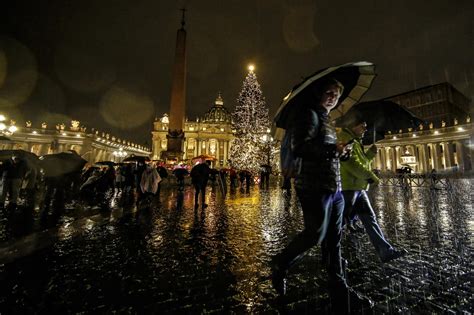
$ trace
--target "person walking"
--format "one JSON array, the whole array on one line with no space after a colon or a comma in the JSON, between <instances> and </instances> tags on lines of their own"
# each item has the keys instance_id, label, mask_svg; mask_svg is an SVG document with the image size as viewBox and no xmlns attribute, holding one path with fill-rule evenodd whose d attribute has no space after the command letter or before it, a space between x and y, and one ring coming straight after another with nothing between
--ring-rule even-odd
<instances>
[{"instance_id":1,"label":"person walking","mask_svg":"<svg viewBox=\"0 0 474 315\"><path fill-rule=\"evenodd\" d=\"M159 182L162 180L157 170L151 164L147 164L145 169L142 173L142 176L140 182L139 188L141 192L141 198L136 202L138 206L142 200L148 200L150 205L152 196L154 197L158 189Z\"/></svg>"},{"instance_id":2,"label":"person walking","mask_svg":"<svg viewBox=\"0 0 474 315\"><path fill-rule=\"evenodd\" d=\"M2 187L0 197L0 209L3 209L5 206L5 202L8 194L9 200L9 206L12 210L16 209L20 191L21 185L27 171L26 162L14 154L10 159L6 160L2 165Z\"/></svg>"},{"instance_id":3,"label":"person walking","mask_svg":"<svg viewBox=\"0 0 474 315\"><path fill-rule=\"evenodd\" d=\"M195 205L194 207L196 211L199 207L199 194L201 194L201 206L203 210L208 206L205 202L205 194L207 183L209 179L209 176L211 172L210 165L210 161L206 161L205 163L198 164L193 167L191 171L191 175L192 183L195 189Z\"/></svg>"},{"instance_id":4,"label":"person walking","mask_svg":"<svg viewBox=\"0 0 474 315\"><path fill-rule=\"evenodd\" d=\"M367 193L370 184L379 184L379 178L371 169L371 163L377 152L377 148L375 144L365 151L361 140L367 129L367 125L363 117L355 117L347 126L340 131L337 136L339 141L346 143L353 142L351 155L348 160L341 162L341 172L343 196L345 200L344 215L344 223L350 224L356 215L360 219L364 226L365 230L379 257L382 262L387 262L405 255L407 251L403 249L397 250L386 240L382 231L378 223Z\"/></svg>"},{"instance_id":5,"label":"person walking","mask_svg":"<svg viewBox=\"0 0 474 315\"><path fill-rule=\"evenodd\" d=\"M304 229L278 254L272 257L271 264L271 278L273 287L281 295L286 294L286 278L288 269L300 259L306 251L325 240L328 257L327 263L329 294L334 313L346 313L350 305L358 304L368 307L374 306L370 300L358 294L347 285L341 262L341 251L342 217L344 205L344 201L341 190L339 158L346 155L348 150L343 143L337 144L335 127L330 123L329 112L337 106L344 88L342 84L334 79L325 79L313 90L316 102L300 102L290 115L287 131L291 136L291 149L294 156L301 159L301 166L295 178L295 188L302 208L304 223Z\"/></svg>"},{"instance_id":6,"label":"person walking","mask_svg":"<svg viewBox=\"0 0 474 315\"><path fill-rule=\"evenodd\" d=\"M157 171L163 181L165 179L168 177L168 172L166 168L162 165L158 165L157 170ZM156 193L157 197L158 195L158 201L161 191L161 187L162 181L160 181L158 185L158 189Z\"/></svg>"},{"instance_id":7,"label":"person walking","mask_svg":"<svg viewBox=\"0 0 474 315\"><path fill-rule=\"evenodd\" d=\"M173 174L176 178L177 182L178 192L182 193L183 192L184 192L185 181L185 177L189 175L189 172L186 167L187 166L181 165L180 166L176 168L173 170Z\"/></svg>"}]
</instances>

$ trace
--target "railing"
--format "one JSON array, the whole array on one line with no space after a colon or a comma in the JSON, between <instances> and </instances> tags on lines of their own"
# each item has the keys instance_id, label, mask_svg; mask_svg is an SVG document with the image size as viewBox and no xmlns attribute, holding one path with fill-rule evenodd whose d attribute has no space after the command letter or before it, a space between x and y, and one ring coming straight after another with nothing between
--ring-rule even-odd
<instances>
[{"instance_id":1,"label":"railing","mask_svg":"<svg viewBox=\"0 0 474 315\"><path fill-rule=\"evenodd\" d=\"M385 174L380 176L380 185L385 186L393 186L405 188L414 187L425 187L439 189L452 189L453 185L453 181L463 178L474 178L471 174L454 173L456 174Z\"/></svg>"}]
</instances>

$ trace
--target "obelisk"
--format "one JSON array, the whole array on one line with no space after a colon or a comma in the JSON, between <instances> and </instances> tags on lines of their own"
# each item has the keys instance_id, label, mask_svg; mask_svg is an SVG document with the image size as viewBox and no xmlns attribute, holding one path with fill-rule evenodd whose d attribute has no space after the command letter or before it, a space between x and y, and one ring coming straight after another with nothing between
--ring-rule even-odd
<instances>
[{"instance_id":1,"label":"obelisk","mask_svg":"<svg viewBox=\"0 0 474 315\"><path fill-rule=\"evenodd\" d=\"M175 56L175 60L174 64L170 106L169 127L167 137L167 150L163 152L163 159L170 161L174 160L178 162L182 159L184 152L184 131L185 115L186 93L186 32L184 28L185 24L185 13L186 9L183 8L181 27L177 32Z\"/></svg>"}]
</instances>

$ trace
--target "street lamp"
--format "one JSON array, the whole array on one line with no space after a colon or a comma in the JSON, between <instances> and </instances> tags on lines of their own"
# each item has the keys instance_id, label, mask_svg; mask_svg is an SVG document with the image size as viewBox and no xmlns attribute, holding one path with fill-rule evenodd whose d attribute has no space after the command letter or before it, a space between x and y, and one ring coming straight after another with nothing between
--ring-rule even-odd
<instances>
[{"instance_id":1,"label":"street lamp","mask_svg":"<svg viewBox=\"0 0 474 315\"><path fill-rule=\"evenodd\" d=\"M119 150L118 151L114 151L113 154L116 158L117 157L119 162L121 162L122 159L127 156L127 152L122 149L124 148L119 148Z\"/></svg>"},{"instance_id":2,"label":"street lamp","mask_svg":"<svg viewBox=\"0 0 474 315\"><path fill-rule=\"evenodd\" d=\"M8 136L12 135L12 134L18 130L18 127L15 126L15 121L11 120L10 123L9 127L5 122L7 119L3 114L0 114L0 130L1 134Z\"/></svg>"}]
</instances>

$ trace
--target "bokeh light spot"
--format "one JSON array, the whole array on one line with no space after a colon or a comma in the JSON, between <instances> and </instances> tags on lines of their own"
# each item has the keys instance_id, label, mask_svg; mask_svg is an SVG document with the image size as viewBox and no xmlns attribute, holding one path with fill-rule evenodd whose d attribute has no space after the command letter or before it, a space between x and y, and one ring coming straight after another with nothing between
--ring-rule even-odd
<instances>
[{"instance_id":1,"label":"bokeh light spot","mask_svg":"<svg viewBox=\"0 0 474 315\"><path fill-rule=\"evenodd\" d=\"M38 75L37 68L36 59L27 47L15 40L4 36L0 36L0 46L2 49L3 61L0 60L0 88L0 109L9 109L23 103L28 99L35 87Z\"/></svg>"},{"instance_id":2,"label":"bokeh light spot","mask_svg":"<svg viewBox=\"0 0 474 315\"><path fill-rule=\"evenodd\" d=\"M303 53L311 51L319 45L319 40L314 32L314 18L316 9L314 5L303 5L293 8L289 8L288 12L283 21L283 35L289 48L296 52Z\"/></svg>"},{"instance_id":3,"label":"bokeh light spot","mask_svg":"<svg viewBox=\"0 0 474 315\"><path fill-rule=\"evenodd\" d=\"M84 49L71 45L63 44L57 48L54 61L55 70L60 80L69 87L77 91L86 92L95 92L107 89L116 79L116 72L114 66L107 60L106 56L102 56L100 52L90 52Z\"/></svg>"},{"instance_id":4,"label":"bokeh light spot","mask_svg":"<svg viewBox=\"0 0 474 315\"><path fill-rule=\"evenodd\" d=\"M143 94L121 87L114 86L105 93L100 104L100 113L106 122L111 125L123 129L132 129L150 121L154 112L154 104L151 98Z\"/></svg>"}]
</instances>

